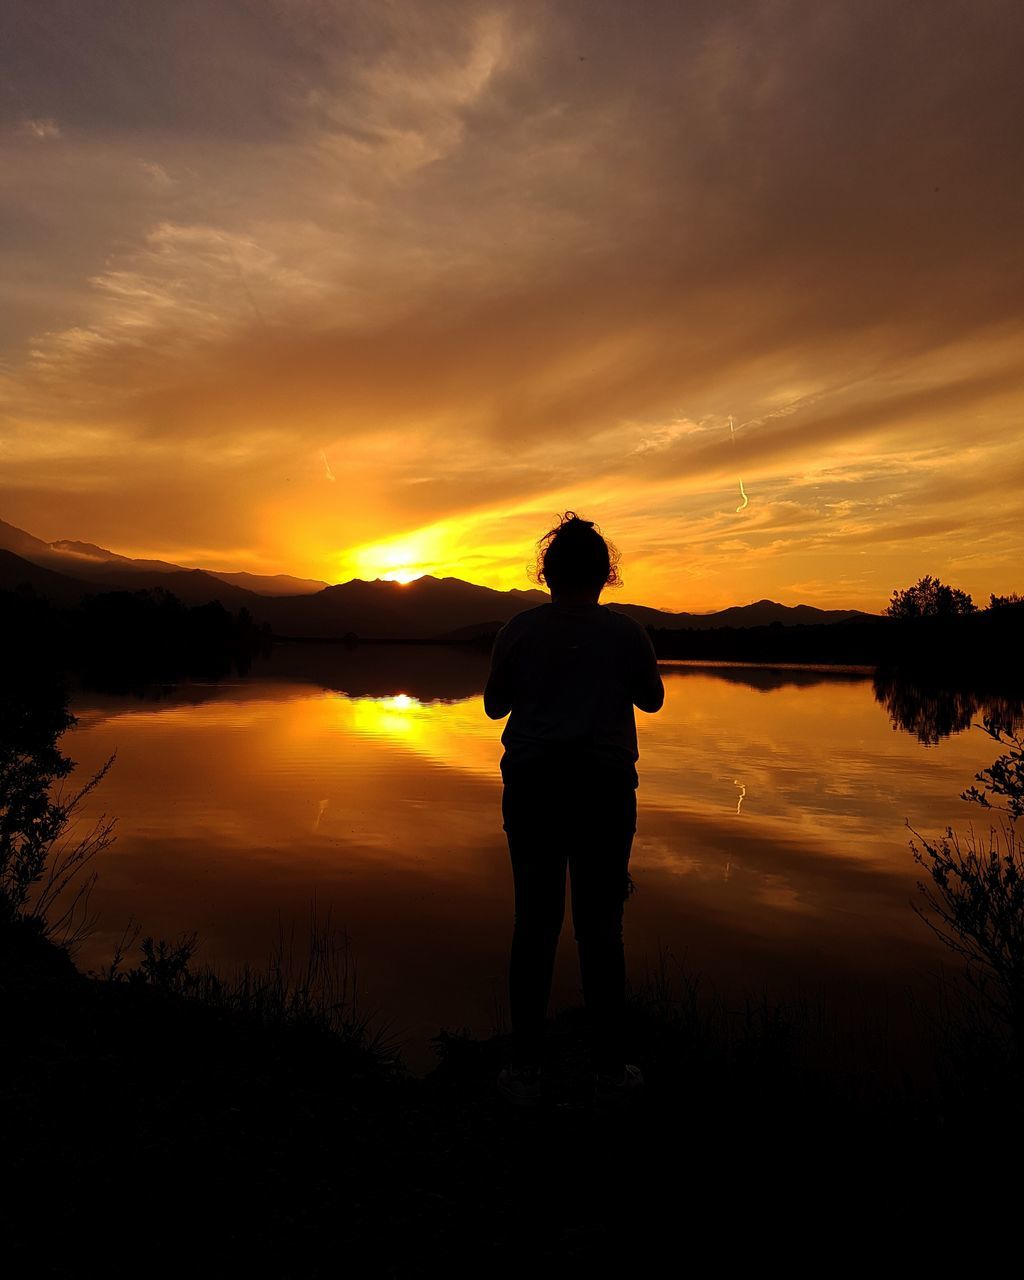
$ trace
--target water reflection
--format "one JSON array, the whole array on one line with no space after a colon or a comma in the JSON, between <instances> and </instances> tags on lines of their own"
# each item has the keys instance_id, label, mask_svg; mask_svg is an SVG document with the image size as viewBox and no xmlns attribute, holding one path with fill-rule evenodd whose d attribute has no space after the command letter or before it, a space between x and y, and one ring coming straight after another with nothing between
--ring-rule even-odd
<instances>
[{"instance_id":1,"label":"water reflection","mask_svg":"<svg viewBox=\"0 0 1024 1280\"><path fill-rule=\"evenodd\" d=\"M663 669L681 677L688 675L702 677L712 675L715 679L745 686L763 692L789 688L811 688L824 685L839 686L864 684L871 678L872 668L848 666L843 667L824 664L811 666L780 665L770 666L736 663L721 663L684 660L669 660L659 664Z\"/></svg>"},{"instance_id":2,"label":"water reflection","mask_svg":"<svg viewBox=\"0 0 1024 1280\"><path fill-rule=\"evenodd\" d=\"M487 659L459 651L288 646L241 681L163 689L160 700L79 693L80 724L67 747L85 772L116 751L119 761L97 803L119 818L119 840L105 861L95 900L103 919L85 963L103 964L129 916L158 936L199 929L205 958L222 963L261 959L272 946L280 920L302 919L313 896L352 935L366 997L424 1045L441 1024L487 1029L502 1001L511 901L500 816L499 743L479 699ZM638 890L627 924L636 964L666 946L723 985L745 989L826 977L855 985L909 981L930 942L906 907L914 886L903 821L929 828L958 820L962 788L992 756L984 734L953 731L925 753L915 731L892 734L868 672L678 666L666 666L666 707L657 718L640 717L641 811L634 866ZM907 726L941 723L921 711L922 693L904 684L896 692ZM576 969L569 954L556 985L556 1001L576 999Z\"/></svg>"},{"instance_id":3,"label":"water reflection","mask_svg":"<svg viewBox=\"0 0 1024 1280\"><path fill-rule=\"evenodd\" d=\"M422 703L463 700L483 692L488 669L488 656L477 651L447 646L345 645L290 643L276 646L271 656L255 666L254 675L272 673L276 680L293 679L307 685L311 683L354 697L385 699L404 697Z\"/></svg>"},{"instance_id":4,"label":"water reflection","mask_svg":"<svg viewBox=\"0 0 1024 1280\"><path fill-rule=\"evenodd\" d=\"M435 737L428 728L435 718L423 710L441 704L467 702L482 693L487 674L488 658L475 650L436 646L360 645L294 643L278 645L270 656L255 661L249 679L318 687L357 705L349 727L367 735L415 745ZM663 670L681 681L713 680L767 694L778 691L835 689L872 685L875 700L887 711L892 727L929 746L966 731L986 716L1011 732L1024 725L1024 697L986 690L969 684L953 687L903 672L847 667L762 666L673 661L662 664ZM132 693L139 707L152 701L167 706L190 707L225 699L225 690L251 687L246 680L153 685ZM96 712L107 702L123 710L124 698L91 693L87 696Z\"/></svg>"},{"instance_id":5,"label":"water reflection","mask_svg":"<svg viewBox=\"0 0 1024 1280\"><path fill-rule=\"evenodd\" d=\"M938 684L906 674L879 670L872 679L875 698L888 712L893 728L910 733L925 745L935 745L943 739L963 732L983 719L988 719L1009 732L1015 732L1024 722L1024 698Z\"/></svg>"}]
</instances>

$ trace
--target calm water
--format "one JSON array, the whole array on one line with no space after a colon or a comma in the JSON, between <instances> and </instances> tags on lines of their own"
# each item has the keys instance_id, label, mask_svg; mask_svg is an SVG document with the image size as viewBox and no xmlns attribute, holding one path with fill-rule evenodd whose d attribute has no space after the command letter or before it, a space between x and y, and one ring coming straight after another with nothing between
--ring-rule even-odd
<instances>
[{"instance_id":1,"label":"calm water","mask_svg":"<svg viewBox=\"0 0 1024 1280\"><path fill-rule=\"evenodd\" d=\"M118 821L118 842L103 858L95 899L102 921L81 959L104 964L130 917L157 937L198 929L203 959L225 966L266 957L283 923L303 922L313 901L349 931L365 1003L382 1011L409 1042L413 1059L441 1025L487 1031L502 1013L512 895L499 814L499 726L485 719L480 695L487 662L473 654L443 650L289 646L243 680L172 688L148 699L82 693L75 702L79 725L66 741L82 772L118 753L98 800ZM915 879L903 820L927 832L973 816L958 794L995 754L990 741L969 723L979 710L970 700L929 700L906 688L876 692L869 673L667 666L665 710L654 718L638 714L641 752L640 820L632 867L639 890L627 908L627 944L634 973L666 948L725 991L823 989L847 999L921 985L937 963L936 947L909 907ZM577 999L575 958L567 935L560 954L555 1003Z\"/></svg>"}]
</instances>

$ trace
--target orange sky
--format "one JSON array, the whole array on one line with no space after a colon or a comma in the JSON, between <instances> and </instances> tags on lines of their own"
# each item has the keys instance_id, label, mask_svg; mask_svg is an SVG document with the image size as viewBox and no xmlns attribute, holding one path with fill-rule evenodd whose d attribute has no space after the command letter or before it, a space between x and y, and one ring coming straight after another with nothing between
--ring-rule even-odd
<instances>
[{"instance_id":1,"label":"orange sky","mask_svg":"<svg viewBox=\"0 0 1024 1280\"><path fill-rule=\"evenodd\" d=\"M523 587L531 543L566 505L596 519L623 550L624 599L697 610L759 598L881 608L893 586L936 572L976 594L1021 588L1024 390L1024 79L1020 74L1024 11L1010 0L616 3L333 3L329 0L108 0L102 5L6 0L0 30L0 516L46 539L74 538L191 564L340 579L425 571Z\"/></svg>"}]
</instances>

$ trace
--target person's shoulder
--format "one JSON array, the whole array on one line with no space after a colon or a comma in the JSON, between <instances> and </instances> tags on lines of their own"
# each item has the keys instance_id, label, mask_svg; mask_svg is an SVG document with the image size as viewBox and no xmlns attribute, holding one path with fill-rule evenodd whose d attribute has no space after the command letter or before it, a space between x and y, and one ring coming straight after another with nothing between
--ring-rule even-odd
<instances>
[{"instance_id":1,"label":"person's shoulder","mask_svg":"<svg viewBox=\"0 0 1024 1280\"><path fill-rule=\"evenodd\" d=\"M647 631L643 624L612 606L602 606L604 614L609 620L609 624L624 634L631 636L646 635Z\"/></svg>"},{"instance_id":2,"label":"person's shoulder","mask_svg":"<svg viewBox=\"0 0 1024 1280\"><path fill-rule=\"evenodd\" d=\"M504 624L502 631L510 635L529 630L542 624L550 614L551 606L548 602L521 612L515 615Z\"/></svg>"}]
</instances>

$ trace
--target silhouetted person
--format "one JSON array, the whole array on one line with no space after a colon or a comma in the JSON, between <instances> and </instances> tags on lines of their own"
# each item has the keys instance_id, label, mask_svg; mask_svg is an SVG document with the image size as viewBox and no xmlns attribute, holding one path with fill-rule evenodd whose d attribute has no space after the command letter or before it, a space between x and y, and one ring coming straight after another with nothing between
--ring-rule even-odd
<instances>
[{"instance_id":1,"label":"silhouetted person","mask_svg":"<svg viewBox=\"0 0 1024 1280\"><path fill-rule=\"evenodd\" d=\"M625 997L625 970L622 931L623 906L630 889L628 865L636 824L637 748L634 706L652 714L661 708L665 694L650 639L639 624L598 604L603 587L618 584L617 555L592 524L568 511L540 543L537 577L551 592L552 601L514 617L497 635L483 704L489 718L510 717L502 735L503 817L511 857L515 897L515 923L508 976L515 1057L499 1076L499 1089L508 1100L525 1106L540 1101L542 1041L557 946L564 915L567 864L571 883L572 914L585 1001L592 1021L597 1101L614 1101L643 1083L638 1069L625 1064L622 1027Z\"/></svg>"}]
</instances>

